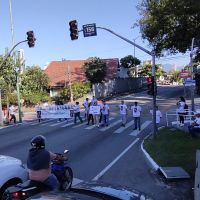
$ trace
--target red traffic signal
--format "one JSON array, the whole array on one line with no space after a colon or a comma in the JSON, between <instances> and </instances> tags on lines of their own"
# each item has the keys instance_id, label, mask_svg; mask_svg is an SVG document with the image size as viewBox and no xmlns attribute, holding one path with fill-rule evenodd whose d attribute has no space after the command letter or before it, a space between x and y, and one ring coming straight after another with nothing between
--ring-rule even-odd
<instances>
[{"instance_id":1,"label":"red traffic signal","mask_svg":"<svg viewBox=\"0 0 200 200\"><path fill-rule=\"evenodd\" d=\"M70 30L70 34L71 40L75 40L78 39L78 24L76 20L73 20L69 22L70 29L68 30Z\"/></svg>"},{"instance_id":2,"label":"red traffic signal","mask_svg":"<svg viewBox=\"0 0 200 200\"><path fill-rule=\"evenodd\" d=\"M27 41L30 48L35 46L36 37L35 39L34 35L34 32L32 31L28 31L27 34Z\"/></svg>"}]
</instances>

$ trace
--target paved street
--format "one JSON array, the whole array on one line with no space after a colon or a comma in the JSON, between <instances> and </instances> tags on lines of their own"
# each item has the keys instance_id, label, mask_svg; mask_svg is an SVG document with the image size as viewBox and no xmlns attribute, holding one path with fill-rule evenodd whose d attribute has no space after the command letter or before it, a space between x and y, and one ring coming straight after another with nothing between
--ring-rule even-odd
<instances>
[{"instance_id":1,"label":"paved street","mask_svg":"<svg viewBox=\"0 0 200 200\"><path fill-rule=\"evenodd\" d=\"M111 110L110 119L110 125L107 127L102 127L98 128L91 125L87 126L85 122L81 124L80 123L74 124L72 119L67 121L57 122L57 120L45 120L39 123L35 120L23 123L23 124L1 129L0 132L1 143L0 150L1 154L9 155L19 158L24 162L26 161L27 152L30 147L30 141L33 136L40 134L44 135L47 139L47 148L54 152L60 152L66 149L70 149L70 162L73 169L76 181L98 181L117 185L126 186L137 190L147 194L158 200L181 199L190 199L188 192L188 183L183 182L175 183L165 184L161 177L152 170L141 150L140 145L145 136L150 133L152 129L151 116L149 112L151 108L151 96L146 95L146 92L136 94L132 94L124 97L118 97L108 102ZM141 131L133 130L133 119L130 110L126 127L121 127L121 123L117 106L123 98L127 105L131 105L134 101L138 101L142 108L142 114L141 121L142 127ZM182 87L165 86L159 89L157 103L163 114L162 124L165 125L165 112L170 109L175 107L177 99L184 92Z\"/></svg>"}]
</instances>

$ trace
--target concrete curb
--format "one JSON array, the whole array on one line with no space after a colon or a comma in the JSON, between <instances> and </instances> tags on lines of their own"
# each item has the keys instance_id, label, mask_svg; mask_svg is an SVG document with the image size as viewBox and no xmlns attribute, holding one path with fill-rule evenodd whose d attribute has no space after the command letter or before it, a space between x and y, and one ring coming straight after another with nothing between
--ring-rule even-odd
<instances>
[{"instance_id":1,"label":"concrete curb","mask_svg":"<svg viewBox=\"0 0 200 200\"><path fill-rule=\"evenodd\" d=\"M160 167L153 159L146 150L145 151L143 144L144 146L144 141L153 134L151 132L150 134L146 136L143 140L141 144L141 149L149 162L150 162L151 165L154 170L157 171ZM162 126L157 129L160 130L166 127L164 126Z\"/></svg>"}]
</instances>

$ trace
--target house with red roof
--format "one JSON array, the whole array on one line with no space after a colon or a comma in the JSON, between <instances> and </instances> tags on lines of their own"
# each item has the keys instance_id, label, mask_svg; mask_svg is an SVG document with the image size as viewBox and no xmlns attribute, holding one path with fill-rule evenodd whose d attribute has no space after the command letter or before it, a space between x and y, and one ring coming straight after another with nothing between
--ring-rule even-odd
<instances>
[{"instance_id":1,"label":"house with red roof","mask_svg":"<svg viewBox=\"0 0 200 200\"><path fill-rule=\"evenodd\" d=\"M90 61L88 60L63 60L61 61L53 61L49 63L46 67L44 71L48 76L50 80L50 85L49 83L50 91L50 96L57 96L59 93L60 89L61 89L65 86L69 85L69 84L74 82L77 81L83 82L87 80L85 74L84 67L84 63ZM119 63L119 59L117 58L114 58L110 59L101 59L106 62L107 68L106 76L105 78L105 82L110 81L108 80L113 80L118 77Z\"/></svg>"}]
</instances>

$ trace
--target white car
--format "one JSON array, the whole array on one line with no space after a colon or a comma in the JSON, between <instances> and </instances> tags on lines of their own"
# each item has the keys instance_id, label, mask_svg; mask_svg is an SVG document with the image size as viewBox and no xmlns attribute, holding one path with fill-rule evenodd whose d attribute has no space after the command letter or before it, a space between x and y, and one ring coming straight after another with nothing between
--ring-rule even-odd
<instances>
[{"instance_id":1,"label":"white car","mask_svg":"<svg viewBox=\"0 0 200 200\"><path fill-rule=\"evenodd\" d=\"M25 181L28 180L28 173L27 171L20 160L16 158L8 156L0 155L0 200L2 196L2 195L7 188L9 187Z\"/></svg>"}]
</instances>

